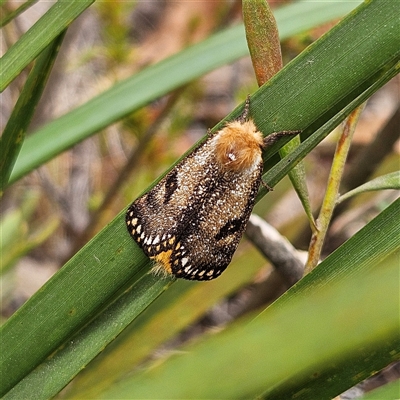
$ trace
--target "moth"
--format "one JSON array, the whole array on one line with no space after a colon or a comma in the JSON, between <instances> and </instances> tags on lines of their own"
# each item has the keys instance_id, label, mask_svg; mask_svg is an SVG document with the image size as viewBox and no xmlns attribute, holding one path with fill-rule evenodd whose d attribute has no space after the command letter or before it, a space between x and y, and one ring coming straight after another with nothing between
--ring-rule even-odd
<instances>
[{"instance_id":1,"label":"moth","mask_svg":"<svg viewBox=\"0 0 400 400\"><path fill-rule=\"evenodd\" d=\"M230 262L246 227L262 180L263 165L262 150L284 135L294 135L299 131L286 131L273 133L264 139L252 120L248 118L250 102L248 97L242 114L238 119L227 123L223 128L214 134L208 133L207 139L181 161L148 192L132 203L126 212L126 222L129 233L149 258L155 262L153 269L155 273L173 274L177 278L203 281L216 278L224 271Z\"/></svg>"}]
</instances>

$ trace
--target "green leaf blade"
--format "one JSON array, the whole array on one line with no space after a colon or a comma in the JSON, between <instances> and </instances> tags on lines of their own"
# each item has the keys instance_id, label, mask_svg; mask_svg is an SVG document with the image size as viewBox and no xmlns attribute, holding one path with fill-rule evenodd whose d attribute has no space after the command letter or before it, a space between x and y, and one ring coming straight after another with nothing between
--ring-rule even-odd
<instances>
[{"instance_id":1,"label":"green leaf blade","mask_svg":"<svg viewBox=\"0 0 400 400\"><path fill-rule=\"evenodd\" d=\"M371 191L390 189L400 190L400 171L396 171L376 178L346 193L339 198L338 203L342 202L355 195Z\"/></svg>"},{"instance_id":2,"label":"green leaf blade","mask_svg":"<svg viewBox=\"0 0 400 400\"><path fill-rule=\"evenodd\" d=\"M67 28L72 21L76 18L88 7L96 0L59 0L14 44L0 60L0 92L2 92L15 77L31 62L59 35Z\"/></svg>"},{"instance_id":3,"label":"green leaf blade","mask_svg":"<svg viewBox=\"0 0 400 400\"><path fill-rule=\"evenodd\" d=\"M2 151L2 156L0 159L0 197L8 181L15 162L25 139L25 134L30 122L37 104L40 99L62 42L65 35L61 34L40 54L30 72L27 80L0 139L0 144Z\"/></svg>"}]
</instances>

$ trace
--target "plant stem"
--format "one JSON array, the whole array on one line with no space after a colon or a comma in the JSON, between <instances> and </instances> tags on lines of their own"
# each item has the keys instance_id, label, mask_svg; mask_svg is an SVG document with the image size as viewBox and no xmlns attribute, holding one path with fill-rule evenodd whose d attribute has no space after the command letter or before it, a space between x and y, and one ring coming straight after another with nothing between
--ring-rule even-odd
<instances>
[{"instance_id":1,"label":"plant stem","mask_svg":"<svg viewBox=\"0 0 400 400\"><path fill-rule=\"evenodd\" d=\"M336 148L328 181L328 185L319 215L316 224L317 230L313 232L309 247L309 254L305 269L305 274L311 272L319 262L322 248L337 200L339 193L339 188L343 173L345 164L354 132L361 113L364 108L365 103L353 110L342 127L342 132Z\"/></svg>"}]
</instances>

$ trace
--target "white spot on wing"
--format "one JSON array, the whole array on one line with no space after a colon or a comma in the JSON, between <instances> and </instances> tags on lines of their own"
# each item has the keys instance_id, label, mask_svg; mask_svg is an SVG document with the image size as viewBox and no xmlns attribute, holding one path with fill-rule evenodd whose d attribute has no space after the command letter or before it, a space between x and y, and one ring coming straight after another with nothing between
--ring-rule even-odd
<instances>
[{"instance_id":1,"label":"white spot on wing","mask_svg":"<svg viewBox=\"0 0 400 400\"><path fill-rule=\"evenodd\" d=\"M187 264L188 260L188 258L184 257L186 258L182 258L181 263L183 267Z\"/></svg>"}]
</instances>

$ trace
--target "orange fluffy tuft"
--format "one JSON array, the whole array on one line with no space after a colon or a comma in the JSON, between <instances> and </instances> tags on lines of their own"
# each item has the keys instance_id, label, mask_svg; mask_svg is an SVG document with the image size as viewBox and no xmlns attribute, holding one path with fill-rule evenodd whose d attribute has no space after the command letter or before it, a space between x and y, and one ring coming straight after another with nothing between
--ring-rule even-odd
<instances>
[{"instance_id":1,"label":"orange fluffy tuft","mask_svg":"<svg viewBox=\"0 0 400 400\"><path fill-rule=\"evenodd\" d=\"M248 169L261 162L261 158L263 143L263 136L257 129L253 121L249 120L244 122L236 121L230 122L220 131L215 135L215 150L217 162L221 164L228 169L235 171L239 171Z\"/></svg>"},{"instance_id":2,"label":"orange fluffy tuft","mask_svg":"<svg viewBox=\"0 0 400 400\"><path fill-rule=\"evenodd\" d=\"M150 258L156 261L156 264L153 266L152 271L156 274L163 272L170 274L172 273L171 262L171 258L172 250L167 250L169 251L164 251Z\"/></svg>"}]
</instances>

